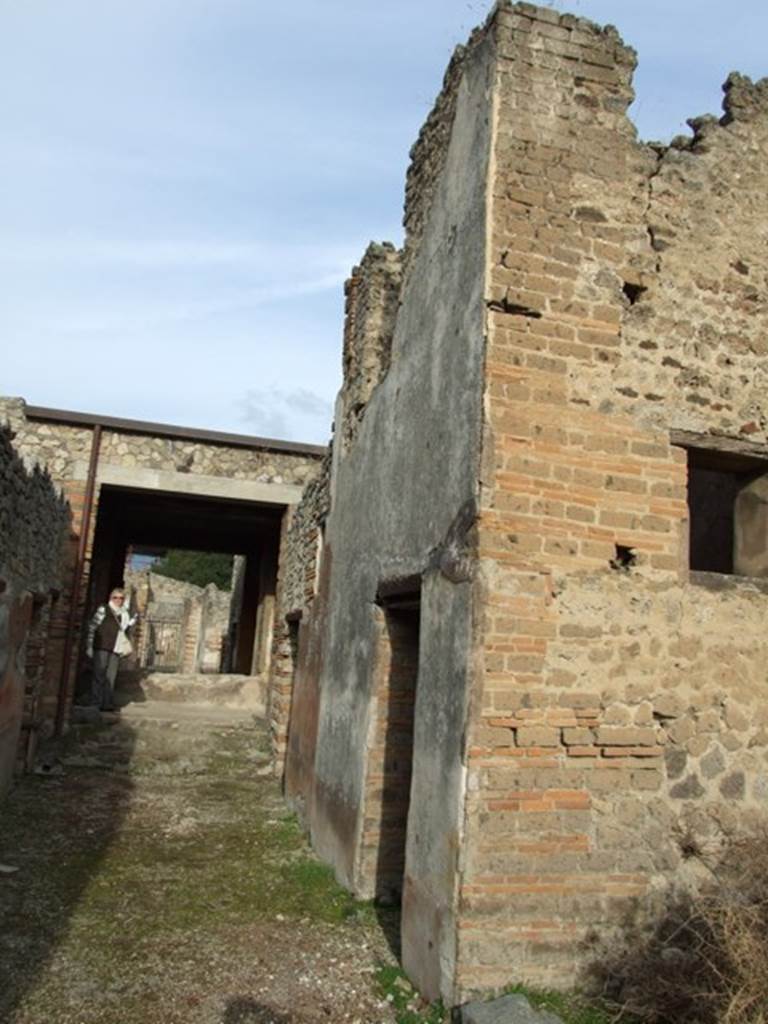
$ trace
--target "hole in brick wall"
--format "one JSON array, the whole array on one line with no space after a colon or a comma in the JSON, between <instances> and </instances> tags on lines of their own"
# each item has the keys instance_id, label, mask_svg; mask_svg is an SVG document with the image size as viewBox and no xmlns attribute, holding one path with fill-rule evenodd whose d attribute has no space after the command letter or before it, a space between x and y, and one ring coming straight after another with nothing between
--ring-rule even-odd
<instances>
[{"instance_id":1,"label":"hole in brick wall","mask_svg":"<svg viewBox=\"0 0 768 1024\"><path fill-rule=\"evenodd\" d=\"M537 319L542 317L541 311L535 309L524 305L511 302L505 297L501 300L488 302L488 308L494 311L504 313L509 315L527 317Z\"/></svg>"},{"instance_id":2,"label":"hole in brick wall","mask_svg":"<svg viewBox=\"0 0 768 1024\"><path fill-rule=\"evenodd\" d=\"M615 556L610 562L611 567L616 570L625 571L629 571L636 563L637 558L635 550L630 547L622 545L616 545L615 550Z\"/></svg>"},{"instance_id":3,"label":"hole in brick wall","mask_svg":"<svg viewBox=\"0 0 768 1024\"><path fill-rule=\"evenodd\" d=\"M637 283L629 282L624 282L622 290L630 305L634 305L647 290L648 288Z\"/></svg>"}]
</instances>

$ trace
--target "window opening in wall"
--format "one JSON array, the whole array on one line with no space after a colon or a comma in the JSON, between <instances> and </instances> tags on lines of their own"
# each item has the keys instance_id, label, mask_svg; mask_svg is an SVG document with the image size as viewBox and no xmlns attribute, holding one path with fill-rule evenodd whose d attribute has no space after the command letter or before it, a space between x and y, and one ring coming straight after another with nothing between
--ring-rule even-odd
<instances>
[{"instance_id":1,"label":"window opening in wall","mask_svg":"<svg viewBox=\"0 0 768 1024\"><path fill-rule=\"evenodd\" d=\"M397 904L401 898L404 878L413 753L414 716L418 671L420 628L420 595L416 593L391 598L384 605L384 623L382 671L378 684L378 718L373 750L369 754L381 764L380 815L378 825L378 846L375 886L376 895L383 902Z\"/></svg>"},{"instance_id":2,"label":"window opening in wall","mask_svg":"<svg viewBox=\"0 0 768 1024\"><path fill-rule=\"evenodd\" d=\"M688 501L690 530L689 553L689 569L696 571L757 577L768 576L768 459L727 451L688 449Z\"/></svg>"}]
</instances>

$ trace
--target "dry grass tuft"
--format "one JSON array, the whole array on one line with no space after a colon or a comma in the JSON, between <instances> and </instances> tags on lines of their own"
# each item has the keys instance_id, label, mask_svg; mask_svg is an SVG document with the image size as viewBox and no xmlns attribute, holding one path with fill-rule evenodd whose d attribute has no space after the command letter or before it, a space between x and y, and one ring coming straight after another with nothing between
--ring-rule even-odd
<instances>
[{"instance_id":1,"label":"dry grass tuft","mask_svg":"<svg viewBox=\"0 0 768 1024\"><path fill-rule=\"evenodd\" d=\"M680 893L671 899L664 914L651 929L627 926L622 951L605 954L591 972L619 1011L618 1016L633 1016L651 1024L768 1024L768 831L732 842L716 864L708 864L713 881L699 894Z\"/></svg>"}]
</instances>

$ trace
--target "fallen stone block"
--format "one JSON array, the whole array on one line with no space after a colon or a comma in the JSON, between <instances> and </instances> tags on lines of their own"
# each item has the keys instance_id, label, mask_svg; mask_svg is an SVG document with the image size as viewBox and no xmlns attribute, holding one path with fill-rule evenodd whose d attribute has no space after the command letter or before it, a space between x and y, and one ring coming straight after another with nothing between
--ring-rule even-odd
<instances>
[{"instance_id":1,"label":"fallen stone block","mask_svg":"<svg viewBox=\"0 0 768 1024\"><path fill-rule=\"evenodd\" d=\"M561 1018L548 1011L534 1009L523 994L509 994L490 1001L474 1001L466 1004L461 1008L459 1020L460 1024L562 1024Z\"/></svg>"}]
</instances>

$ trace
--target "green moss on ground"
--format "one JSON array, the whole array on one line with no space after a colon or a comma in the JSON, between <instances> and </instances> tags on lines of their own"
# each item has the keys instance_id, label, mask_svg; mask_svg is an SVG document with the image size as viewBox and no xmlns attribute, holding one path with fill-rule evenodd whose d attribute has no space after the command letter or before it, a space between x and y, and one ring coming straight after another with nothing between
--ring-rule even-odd
<instances>
[{"instance_id":1,"label":"green moss on ground","mask_svg":"<svg viewBox=\"0 0 768 1024\"><path fill-rule=\"evenodd\" d=\"M380 964L375 975L380 994L392 1005L395 1012L397 1024L446 1024L450 1019L450 1015L440 1002L425 1005L403 971L399 966L390 964Z\"/></svg>"},{"instance_id":2,"label":"green moss on ground","mask_svg":"<svg viewBox=\"0 0 768 1024\"><path fill-rule=\"evenodd\" d=\"M551 1012L560 1017L565 1024L617 1024L616 1008L578 992L564 992L536 989L521 984L507 987L504 992L510 994L518 993L525 996L534 1008ZM632 1019L622 1015L623 1024L632 1024Z\"/></svg>"},{"instance_id":3,"label":"green moss on ground","mask_svg":"<svg viewBox=\"0 0 768 1024\"><path fill-rule=\"evenodd\" d=\"M242 956L242 929L292 929L303 936L318 928L374 928L376 915L337 884L331 871L314 857L295 818L288 815L274 779L256 774L256 766L263 762L264 734L247 728L223 731L212 748L201 752L192 772L161 777L143 769L118 775L102 769L68 768L65 778L25 778L3 808L0 835L0 862L19 865L18 873L4 877L0 897L0 1019L35 1024L88 1020L88 1024L122 1024L177 1019L163 993L164 973L198 977L228 949ZM87 742L98 740L98 730L87 728ZM229 969L224 957L219 970Z\"/></svg>"}]
</instances>

